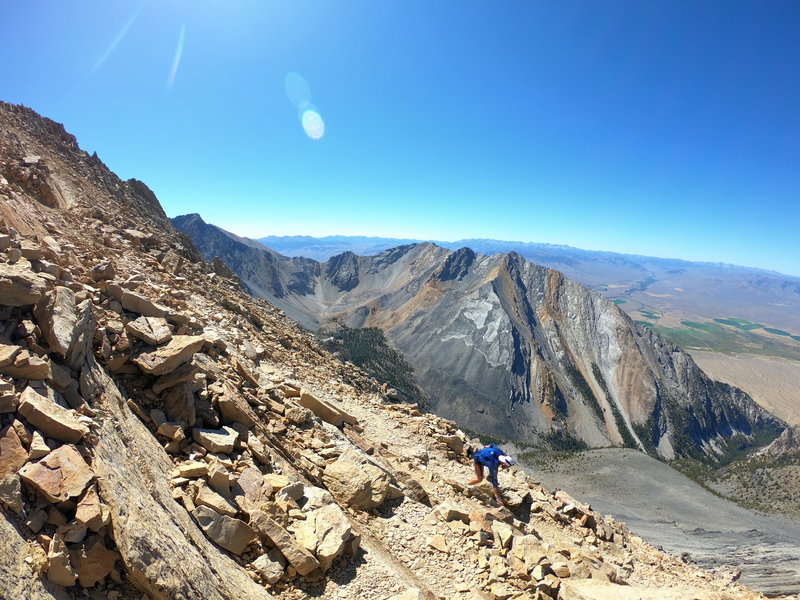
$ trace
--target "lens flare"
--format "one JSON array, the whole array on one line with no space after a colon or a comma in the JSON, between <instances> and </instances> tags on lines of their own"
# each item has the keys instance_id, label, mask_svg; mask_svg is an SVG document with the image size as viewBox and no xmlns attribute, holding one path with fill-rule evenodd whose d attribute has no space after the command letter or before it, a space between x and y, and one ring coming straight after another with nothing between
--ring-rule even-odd
<instances>
[{"instance_id":1,"label":"lens flare","mask_svg":"<svg viewBox=\"0 0 800 600\"><path fill-rule=\"evenodd\" d=\"M167 90L171 89L174 83L180 63L183 51L185 38L185 32L186 28L184 24L180 31L172 66L169 73L166 84Z\"/></svg>"},{"instance_id":2,"label":"lens flare","mask_svg":"<svg viewBox=\"0 0 800 600\"><path fill-rule=\"evenodd\" d=\"M309 85L302 76L295 72L289 72L285 78L285 88L287 96L290 101L299 111L305 110L309 106L311 95Z\"/></svg>"},{"instance_id":3,"label":"lens flare","mask_svg":"<svg viewBox=\"0 0 800 600\"><path fill-rule=\"evenodd\" d=\"M325 128L324 121L316 110L308 109L301 114L301 123L306 134L311 138L316 140L322 138L324 134Z\"/></svg>"}]
</instances>

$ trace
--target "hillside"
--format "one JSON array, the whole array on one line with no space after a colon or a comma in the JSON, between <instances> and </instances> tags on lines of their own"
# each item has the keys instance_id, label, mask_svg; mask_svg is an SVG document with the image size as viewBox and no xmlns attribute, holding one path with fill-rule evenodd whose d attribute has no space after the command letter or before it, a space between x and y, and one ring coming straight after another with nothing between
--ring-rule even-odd
<instances>
[{"instance_id":1,"label":"hillside","mask_svg":"<svg viewBox=\"0 0 800 600\"><path fill-rule=\"evenodd\" d=\"M481 256L466 247L453 252L432 244L402 245L371 258L344 253L324 263L278 255L269 249L246 245L217 227L206 225L196 214L174 219L176 226L191 237L206 260L219 255L257 295L268 298L305 326L315 329L329 320L339 320L349 327L378 327L410 363L435 412L473 430L502 438L537 443L574 443L590 447L627 446L669 459L688 456L725 463L730 452L768 443L784 426L738 389L709 379L686 354L647 328L634 323L613 303L555 271L533 264L516 254Z\"/></svg>"},{"instance_id":2,"label":"hillside","mask_svg":"<svg viewBox=\"0 0 800 600\"><path fill-rule=\"evenodd\" d=\"M248 296L224 265L203 263L190 243L173 229L152 193L139 181L117 179L98 159L83 152L63 127L22 107L0 103L0 451L0 529L5 544L0 557L0 597L41 599L246 598L506 599L511 598L759 598L756 593L655 550L625 528L560 492L552 493L519 471L500 476L509 509L489 506L484 485L464 487L473 467L466 453L473 444L448 421L386 400L365 373L332 357L273 306Z\"/></svg>"}]
</instances>

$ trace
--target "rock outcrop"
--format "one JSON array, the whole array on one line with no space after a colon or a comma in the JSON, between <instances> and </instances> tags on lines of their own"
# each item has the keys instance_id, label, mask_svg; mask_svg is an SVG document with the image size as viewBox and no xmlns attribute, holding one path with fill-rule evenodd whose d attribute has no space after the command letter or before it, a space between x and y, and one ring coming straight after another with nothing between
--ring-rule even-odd
<instances>
[{"instance_id":1,"label":"rock outcrop","mask_svg":"<svg viewBox=\"0 0 800 600\"><path fill-rule=\"evenodd\" d=\"M608 595L630 586L673 588L687 595L718 594L737 599L758 598L754 592L683 563L650 547L623 526L562 494L550 493L520 471L502 478L509 507L490 507L484 486L464 486L472 468L468 452L476 444L452 423L407 404L387 404L378 384L357 368L337 361L272 305L248 296L237 281L202 261L193 246L171 226L152 193L140 181L119 181L96 156L84 153L62 127L22 107L0 104L0 489L0 597L69 600L89 598L219 599L316 598L569 598L566 583L591 581Z\"/></svg>"}]
</instances>

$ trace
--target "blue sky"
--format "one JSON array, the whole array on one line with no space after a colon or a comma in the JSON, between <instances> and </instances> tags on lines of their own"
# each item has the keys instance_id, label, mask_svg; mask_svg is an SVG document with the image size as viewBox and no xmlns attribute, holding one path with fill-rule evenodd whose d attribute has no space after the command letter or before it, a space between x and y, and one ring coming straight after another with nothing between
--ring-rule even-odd
<instances>
[{"instance_id":1,"label":"blue sky","mask_svg":"<svg viewBox=\"0 0 800 600\"><path fill-rule=\"evenodd\" d=\"M0 99L24 104L66 125L86 151L95 152L121 177L143 179L154 190L169 216L192 212L241 236L349 234L453 240L474 237L570 244L576 247L755 266L800 276L800 2L619 0L609 2L305 0L110 0L103 2L42 0L8 3L0 27L6 57L0 66Z\"/></svg>"}]
</instances>

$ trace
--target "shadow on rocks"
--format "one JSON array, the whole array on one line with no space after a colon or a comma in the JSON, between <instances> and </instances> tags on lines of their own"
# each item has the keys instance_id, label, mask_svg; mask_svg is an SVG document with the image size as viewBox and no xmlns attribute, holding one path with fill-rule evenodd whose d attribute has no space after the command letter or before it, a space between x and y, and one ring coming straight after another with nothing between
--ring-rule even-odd
<instances>
[{"instance_id":1,"label":"shadow on rocks","mask_svg":"<svg viewBox=\"0 0 800 600\"><path fill-rule=\"evenodd\" d=\"M345 585L353 580L357 575L358 568L366 564L364 549L360 548L354 556L344 555L336 559L332 567L322 578L317 581L313 581L306 579L296 583L296 587L310 597L314 598L322 596L325 593L328 583L332 581L338 585Z\"/></svg>"}]
</instances>

